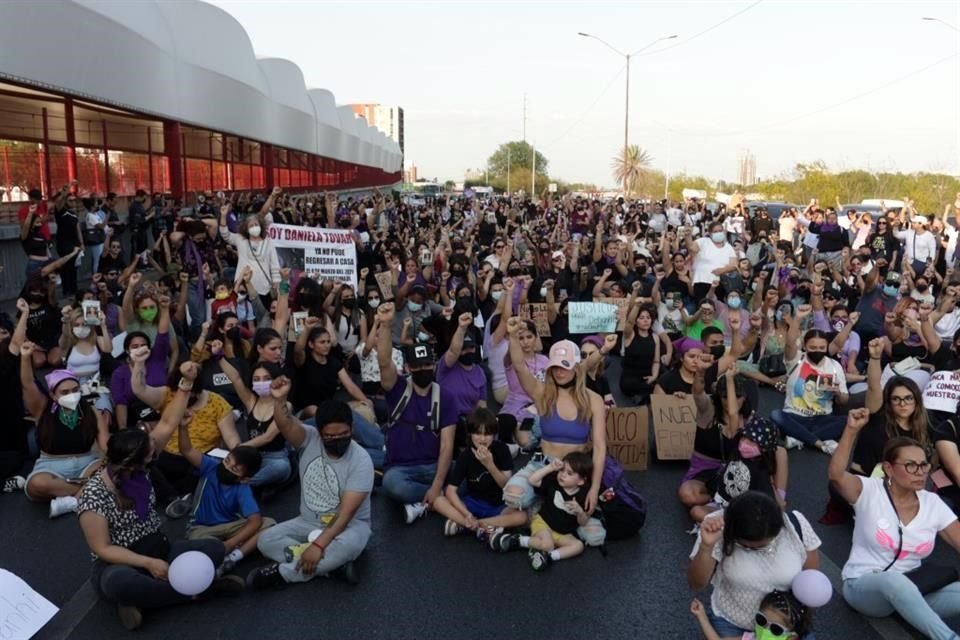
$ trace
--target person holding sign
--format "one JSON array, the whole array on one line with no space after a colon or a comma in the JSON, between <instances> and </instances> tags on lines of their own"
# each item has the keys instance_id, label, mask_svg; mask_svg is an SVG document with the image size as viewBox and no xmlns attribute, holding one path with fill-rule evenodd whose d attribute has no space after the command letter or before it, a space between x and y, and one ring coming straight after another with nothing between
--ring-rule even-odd
<instances>
[{"instance_id":1,"label":"person holding sign","mask_svg":"<svg viewBox=\"0 0 960 640\"><path fill-rule=\"evenodd\" d=\"M508 506L527 510L534 501L534 488L528 479L530 475L572 452L590 452L593 462L590 485L583 509L589 518L578 530L578 535L589 545L601 545L606 535L602 525L592 514L598 505L598 499L606 457L606 437L605 410L602 397L586 388L586 372L580 361L580 350L574 343L564 340L555 343L551 349L544 380L537 379L525 366L525 355L521 343L522 322L517 318L511 318L506 329L510 337L510 357L519 381L533 402L540 419L540 450L534 454L529 463L509 480L504 489L504 500ZM510 550L498 545L503 539L495 535L491 540L491 547L497 550Z\"/></svg>"},{"instance_id":2,"label":"person holding sign","mask_svg":"<svg viewBox=\"0 0 960 640\"><path fill-rule=\"evenodd\" d=\"M266 220L257 215L248 215L240 223L237 233L231 232L227 225L227 216L230 210L230 205L223 205L220 210L220 219L219 232L222 239L237 249L238 259L236 270L238 284L242 279L243 270L249 266L254 272L250 283L265 305L269 306L269 298L273 288L279 286L281 279L280 264L276 249L272 240L266 232Z\"/></svg>"}]
</instances>

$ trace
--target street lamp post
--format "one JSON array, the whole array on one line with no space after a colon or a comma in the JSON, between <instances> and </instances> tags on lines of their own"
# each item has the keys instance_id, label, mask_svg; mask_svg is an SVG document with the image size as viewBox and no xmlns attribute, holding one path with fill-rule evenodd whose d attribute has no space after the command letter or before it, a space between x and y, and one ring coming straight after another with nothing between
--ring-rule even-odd
<instances>
[{"instance_id":1,"label":"street lamp post","mask_svg":"<svg viewBox=\"0 0 960 640\"><path fill-rule=\"evenodd\" d=\"M939 22L940 23L955 31L960 32L960 28L940 18L934 17L923 17L922 20L927 21Z\"/></svg>"},{"instance_id":2,"label":"street lamp post","mask_svg":"<svg viewBox=\"0 0 960 640\"><path fill-rule=\"evenodd\" d=\"M601 43L614 52L625 59L626 63L625 109L624 124L624 135L623 160L625 163L628 153L629 111L630 79L630 62L631 58L637 55L663 41L677 38L677 35L663 36L651 42L638 50L628 54L620 51L599 37L583 32L578 32L579 36L596 40ZM625 197L627 193L627 176L624 175L623 189Z\"/></svg>"}]
</instances>

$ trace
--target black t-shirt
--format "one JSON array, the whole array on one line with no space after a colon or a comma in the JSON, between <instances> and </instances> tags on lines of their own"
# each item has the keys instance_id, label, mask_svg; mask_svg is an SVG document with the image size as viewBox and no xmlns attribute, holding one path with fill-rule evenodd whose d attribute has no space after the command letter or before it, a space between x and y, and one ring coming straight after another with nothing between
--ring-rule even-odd
<instances>
[{"instance_id":1,"label":"black t-shirt","mask_svg":"<svg viewBox=\"0 0 960 640\"><path fill-rule=\"evenodd\" d=\"M584 509L588 491L587 484L580 486L576 493L572 495L559 486L557 479L559 472L554 472L544 477L537 491L543 498L539 515L554 532L565 535L575 533L579 526L576 516L568 513L564 509L563 503L571 500L575 501Z\"/></svg>"},{"instance_id":2,"label":"black t-shirt","mask_svg":"<svg viewBox=\"0 0 960 640\"><path fill-rule=\"evenodd\" d=\"M221 396L235 409L245 412L246 410L237 393L235 388L223 371L219 360L211 358L203 363L200 373L200 381L203 389L214 392ZM229 361L239 373L242 380L248 376L249 367L247 362L241 358L233 358Z\"/></svg>"},{"instance_id":3,"label":"black t-shirt","mask_svg":"<svg viewBox=\"0 0 960 640\"><path fill-rule=\"evenodd\" d=\"M871 414L867 425L860 431L852 457L853 471L870 477L876 465L882 463L883 451L889 439L886 421L885 411L881 408L878 412ZM905 436L909 436L909 432L901 432Z\"/></svg>"},{"instance_id":4,"label":"black t-shirt","mask_svg":"<svg viewBox=\"0 0 960 640\"><path fill-rule=\"evenodd\" d=\"M724 507L728 506L731 500L748 491L758 491L772 496L773 492L770 470L762 457L744 460L739 459L728 462L717 477L714 502Z\"/></svg>"},{"instance_id":5,"label":"black t-shirt","mask_svg":"<svg viewBox=\"0 0 960 640\"><path fill-rule=\"evenodd\" d=\"M595 378L588 375L585 383L587 388L595 392L602 398L606 397L607 395L611 393L611 389L609 383L604 375L600 375Z\"/></svg>"},{"instance_id":6,"label":"black t-shirt","mask_svg":"<svg viewBox=\"0 0 960 640\"><path fill-rule=\"evenodd\" d=\"M704 429L696 428L694 444L694 451L701 455L717 460L728 461L737 450L739 433L729 438L724 435L722 426L718 423L711 427Z\"/></svg>"},{"instance_id":7,"label":"black t-shirt","mask_svg":"<svg viewBox=\"0 0 960 640\"><path fill-rule=\"evenodd\" d=\"M8 452L24 450L26 442L26 432L23 419L24 410L20 380L20 358L9 352L9 340L0 342L0 404L6 417L4 428L0 428L0 451Z\"/></svg>"},{"instance_id":8,"label":"black t-shirt","mask_svg":"<svg viewBox=\"0 0 960 640\"><path fill-rule=\"evenodd\" d=\"M30 309L27 322L27 339L46 349L50 349L58 345L61 333L61 315L53 306L43 305L35 309Z\"/></svg>"},{"instance_id":9,"label":"black t-shirt","mask_svg":"<svg viewBox=\"0 0 960 640\"><path fill-rule=\"evenodd\" d=\"M499 486L485 467L475 457L471 446L467 446L458 458L452 474L448 482L449 485L459 487L465 480L467 484L467 493L472 497L492 505L496 505L502 502L503 489ZM512 471L512 458L508 447L503 441L494 440L489 448L495 467L504 471Z\"/></svg>"},{"instance_id":10,"label":"black t-shirt","mask_svg":"<svg viewBox=\"0 0 960 640\"><path fill-rule=\"evenodd\" d=\"M329 356L325 364L318 363L312 354L307 353L304 364L297 369L296 380L295 409L299 410L310 405L317 405L326 400L332 399L336 391L340 388L339 373L343 368L343 363L333 356Z\"/></svg>"},{"instance_id":11,"label":"black t-shirt","mask_svg":"<svg viewBox=\"0 0 960 640\"><path fill-rule=\"evenodd\" d=\"M57 224L56 243L57 249L59 254L63 255L67 254L80 244L80 240L78 230L78 219L76 214L71 210L65 209L55 211L55 217Z\"/></svg>"},{"instance_id":12,"label":"black t-shirt","mask_svg":"<svg viewBox=\"0 0 960 640\"><path fill-rule=\"evenodd\" d=\"M692 383L688 383L682 379L680 372L674 369L661 376L657 383L665 393L670 394L680 392L689 394L692 393L693 387Z\"/></svg>"},{"instance_id":13,"label":"black t-shirt","mask_svg":"<svg viewBox=\"0 0 960 640\"><path fill-rule=\"evenodd\" d=\"M105 252L100 259L98 268L100 273L107 273L114 270L121 273L126 269L127 265L121 252L115 259L109 252Z\"/></svg>"}]
</instances>

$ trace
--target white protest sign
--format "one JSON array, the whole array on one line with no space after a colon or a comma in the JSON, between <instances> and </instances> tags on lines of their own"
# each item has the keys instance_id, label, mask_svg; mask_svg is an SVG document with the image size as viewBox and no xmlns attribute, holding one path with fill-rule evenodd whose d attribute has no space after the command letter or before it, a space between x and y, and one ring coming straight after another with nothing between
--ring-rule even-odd
<instances>
[{"instance_id":1,"label":"white protest sign","mask_svg":"<svg viewBox=\"0 0 960 640\"><path fill-rule=\"evenodd\" d=\"M591 302L569 302L568 307L568 313L569 333L576 334L611 333L616 331L617 322L616 317L617 307L610 304Z\"/></svg>"},{"instance_id":2,"label":"white protest sign","mask_svg":"<svg viewBox=\"0 0 960 640\"><path fill-rule=\"evenodd\" d=\"M357 259L354 231L347 229L326 229L275 224L269 226L269 234L276 249L281 266L305 273L319 280L328 279L353 285L357 282Z\"/></svg>"},{"instance_id":3,"label":"white protest sign","mask_svg":"<svg viewBox=\"0 0 960 640\"><path fill-rule=\"evenodd\" d=\"M11 572L0 568L0 639L27 640L35 634L52 618L57 614L58 608L30 587L27 583Z\"/></svg>"},{"instance_id":4,"label":"white protest sign","mask_svg":"<svg viewBox=\"0 0 960 640\"><path fill-rule=\"evenodd\" d=\"M926 409L946 412L951 414L956 413L960 396L960 372L952 371L938 371L931 375L928 383L923 392L923 404Z\"/></svg>"}]
</instances>

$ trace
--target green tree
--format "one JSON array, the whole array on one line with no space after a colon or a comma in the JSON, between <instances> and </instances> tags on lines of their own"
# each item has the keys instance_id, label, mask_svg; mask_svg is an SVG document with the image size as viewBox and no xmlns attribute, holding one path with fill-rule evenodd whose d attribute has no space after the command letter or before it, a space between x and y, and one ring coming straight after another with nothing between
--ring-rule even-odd
<instances>
[{"instance_id":1,"label":"green tree","mask_svg":"<svg viewBox=\"0 0 960 640\"><path fill-rule=\"evenodd\" d=\"M630 145L625 149L621 150L612 160L613 178L624 188L626 195L630 195L638 186L643 173L649 169L652 159L648 152L642 149L637 145Z\"/></svg>"},{"instance_id":2,"label":"green tree","mask_svg":"<svg viewBox=\"0 0 960 640\"><path fill-rule=\"evenodd\" d=\"M532 171L534 152L533 146L524 141L511 141L500 145L496 151L490 156L487 162L487 168L492 182L493 178L506 176L509 156L509 164L511 171L511 188L514 188L514 183L521 185L512 175L515 170L524 168ZM536 171L539 177L548 175L548 159L541 153L536 150ZM529 172L526 177L529 184Z\"/></svg>"}]
</instances>

